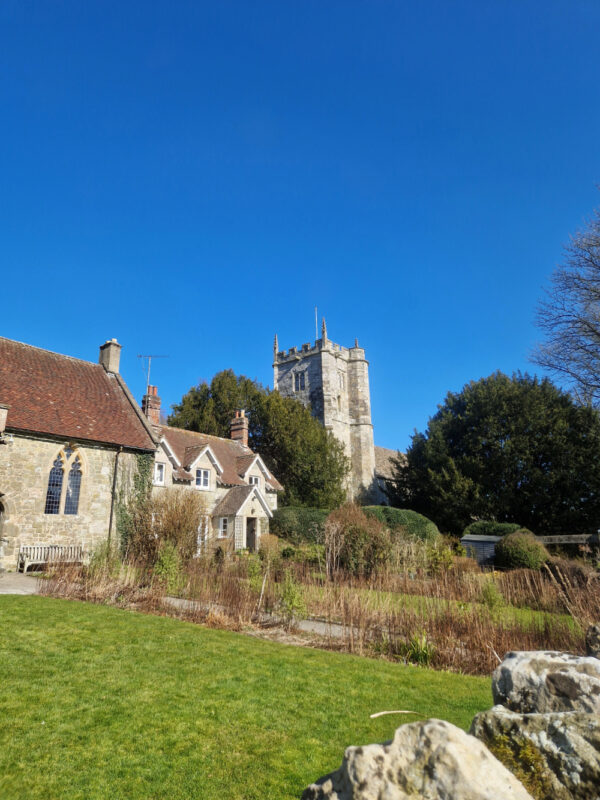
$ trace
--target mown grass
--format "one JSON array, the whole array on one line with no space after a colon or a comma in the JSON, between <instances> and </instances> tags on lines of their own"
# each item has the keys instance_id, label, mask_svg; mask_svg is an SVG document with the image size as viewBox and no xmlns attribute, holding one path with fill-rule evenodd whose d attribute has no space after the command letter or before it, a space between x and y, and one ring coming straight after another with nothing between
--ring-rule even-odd
<instances>
[{"instance_id":1,"label":"mown grass","mask_svg":"<svg viewBox=\"0 0 600 800\"><path fill-rule=\"evenodd\" d=\"M369 714L386 709L410 709L426 717L441 717L467 729L475 712L491 706L490 680L409 667L347 655L278 644L163 617L149 616L97 605L39 597L4 596L0 598L0 798L57 799L136 799L297 798L308 783L339 765L346 745L382 741L408 718L389 716L371 720Z\"/></svg>"}]
</instances>

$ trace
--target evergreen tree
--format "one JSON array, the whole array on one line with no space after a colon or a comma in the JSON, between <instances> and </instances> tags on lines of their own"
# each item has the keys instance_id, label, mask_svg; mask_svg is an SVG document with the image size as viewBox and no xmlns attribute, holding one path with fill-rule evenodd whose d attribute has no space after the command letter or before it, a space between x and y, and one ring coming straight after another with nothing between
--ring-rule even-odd
<instances>
[{"instance_id":1,"label":"evergreen tree","mask_svg":"<svg viewBox=\"0 0 600 800\"><path fill-rule=\"evenodd\" d=\"M343 486L349 467L343 447L334 436L321 425L298 400L281 396L277 391L268 391L258 383L244 376L236 376L232 370L226 370L215 375L210 384L205 383L190 389L179 404L173 405L173 413L168 420L169 425L228 438L230 434L230 423L235 409L245 408L249 421L249 446L263 458L267 466L284 486L283 504L333 508L343 502L345 494Z\"/></svg>"},{"instance_id":2,"label":"evergreen tree","mask_svg":"<svg viewBox=\"0 0 600 800\"><path fill-rule=\"evenodd\" d=\"M467 384L459 394L449 393L424 433L415 433L405 459L397 459L395 469L396 485L390 484L393 505L411 508L431 518L445 531L460 535L466 525L477 519L517 522L538 534L596 532L600 521L600 418L594 409L577 405L571 397L547 380L518 374L511 378L499 372L489 377Z\"/></svg>"}]
</instances>

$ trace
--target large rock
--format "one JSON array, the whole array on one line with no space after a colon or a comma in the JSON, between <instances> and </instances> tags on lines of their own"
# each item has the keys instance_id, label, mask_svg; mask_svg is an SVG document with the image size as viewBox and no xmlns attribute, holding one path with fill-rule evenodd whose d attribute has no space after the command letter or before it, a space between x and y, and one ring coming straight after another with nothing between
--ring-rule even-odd
<instances>
[{"instance_id":1,"label":"large rock","mask_svg":"<svg viewBox=\"0 0 600 800\"><path fill-rule=\"evenodd\" d=\"M501 706L497 706L474 717L470 732L479 739L522 780L533 796L539 800L598 800L600 796L600 716L578 712L565 712L520 714L513 712Z\"/></svg>"},{"instance_id":2,"label":"large rock","mask_svg":"<svg viewBox=\"0 0 600 800\"><path fill-rule=\"evenodd\" d=\"M397 729L392 741L381 744L347 748L341 767L307 788L302 795L302 800L436 800L532 800L521 783L495 758L481 742L448 722L432 719L427 721L404 725Z\"/></svg>"},{"instance_id":3,"label":"large rock","mask_svg":"<svg viewBox=\"0 0 600 800\"><path fill-rule=\"evenodd\" d=\"M495 703L521 713L538 713L572 711L600 713L600 660L592 657L581 657L553 651L534 651L530 652L509 652L492 676L492 691Z\"/></svg>"},{"instance_id":4,"label":"large rock","mask_svg":"<svg viewBox=\"0 0 600 800\"><path fill-rule=\"evenodd\" d=\"M594 658L600 659L600 624L595 624L589 626L586 632L586 650L587 656L596 657Z\"/></svg>"}]
</instances>

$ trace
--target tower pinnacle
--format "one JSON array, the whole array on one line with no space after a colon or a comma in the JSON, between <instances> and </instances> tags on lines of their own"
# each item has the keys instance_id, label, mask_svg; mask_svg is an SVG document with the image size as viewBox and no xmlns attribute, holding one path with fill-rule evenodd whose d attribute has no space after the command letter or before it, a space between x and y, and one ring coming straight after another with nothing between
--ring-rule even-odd
<instances>
[{"instance_id":1,"label":"tower pinnacle","mask_svg":"<svg viewBox=\"0 0 600 800\"><path fill-rule=\"evenodd\" d=\"M325 319L323 316L322 321L322 337L321 337L324 343L327 342L328 337L327 334L327 329Z\"/></svg>"},{"instance_id":2,"label":"tower pinnacle","mask_svg":"<svg viewBox=\"0 0 600 800\"><path fill-rule=\"evenodd\" d=\"M273 350L274 348L274 357L275 359L279 350L278 343L278 338L277 334L275 334L274 339Z\"/></svg>"}]
</instances>

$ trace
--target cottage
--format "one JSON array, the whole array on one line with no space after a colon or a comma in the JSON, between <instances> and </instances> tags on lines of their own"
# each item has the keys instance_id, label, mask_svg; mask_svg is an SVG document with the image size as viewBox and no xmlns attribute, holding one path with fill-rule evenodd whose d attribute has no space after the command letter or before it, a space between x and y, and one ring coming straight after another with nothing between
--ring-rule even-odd
<instances>
[{"instance_id":1,"label":"cottage","mask_svg":"<svg viewBox=\"0 0 600 800\"><path fill-rule=\"evenodd\" d=\"M155 386L149 386L141 405L159 441L155 457L153 481L153 491L157 496L168 487L183 486L192 491L201 492L205 500L206 514L199 536L199 547L220 545L232 549L257 550L261 534L268 532L270 519L277 506L277 494L283 488L258 454L254 453L248 446L248 419L243 411L237 411L231 422L231 439L224 438L167 426L160 424L160 400Z\"/></svg>"},{"instance_id":2,"label":"cottage","mask_svg":"<svg viewBox=\"0 0 600 800\"><path fill-rule=\"evenodd\" d=\"M115 533L115 505L120 492L137 468L139 456L152 456L158 444L151 426L131 395L119 372L121 346L114 338L100 346L99 363L93 363L0 337L0 568L16 569L20 547L36 545L78 546L88 552Z\"/></svg>"}]
</instances>

